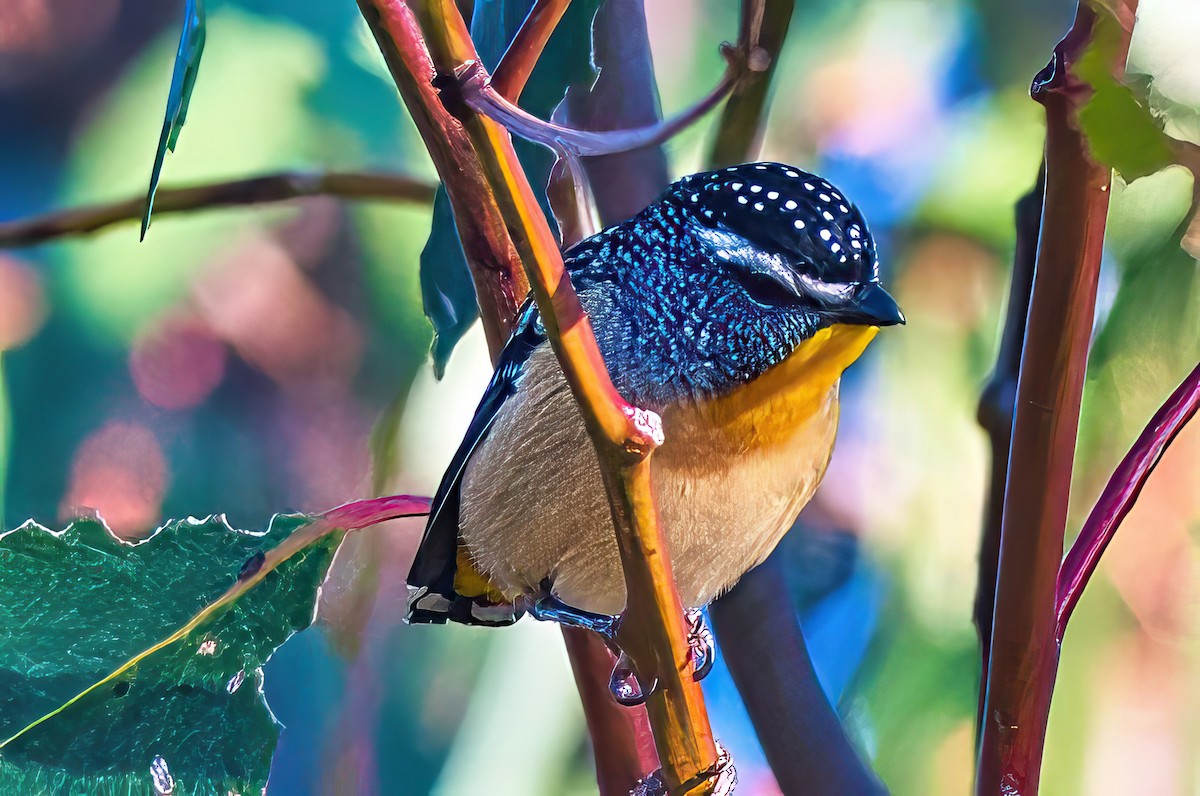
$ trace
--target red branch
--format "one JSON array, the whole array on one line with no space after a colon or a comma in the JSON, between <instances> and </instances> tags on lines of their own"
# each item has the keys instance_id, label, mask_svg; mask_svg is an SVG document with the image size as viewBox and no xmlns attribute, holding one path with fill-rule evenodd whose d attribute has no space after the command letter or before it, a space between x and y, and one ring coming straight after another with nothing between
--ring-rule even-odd
<instances>
[{"instance_id":1,"label":"red branch","mask_svg":"<svg viewBox=\"0 0 1200 796\"><path fill-rule=\"evenodd\" d=\"M323 516L331 525L348 531L361 529L385 521L404 517L425 516L430 512L431 498L411 495L396 495L391 496L359 500L343 504L326 512Z\"/></svg>"},{"instance_id":2,"label":"red branch","mask_svg":"<svg viewBox=\"0 0 1200 796\"><path fill-rule=\"evenodd\" d=\"M1182 429L1196 413L1200 402L1200 364L1198 364L1158 411L1112 475L1062 565L1057 584L1057 637L1060 644L1072 612L1106 548L1139 496L1145 484L1167 448Z\"/></svg>"}]
</instances>

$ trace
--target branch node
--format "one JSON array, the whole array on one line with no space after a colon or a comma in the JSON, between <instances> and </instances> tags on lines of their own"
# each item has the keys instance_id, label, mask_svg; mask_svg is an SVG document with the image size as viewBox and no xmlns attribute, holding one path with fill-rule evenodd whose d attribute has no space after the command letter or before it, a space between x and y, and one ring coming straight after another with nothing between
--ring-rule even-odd
<instances>
[{"instance_id":1,"label":"branch node","mask_svg":"<svg viewBox=\"0 0 1200 796\"><path fill-rule=\"evenodd\" d=\"M717 759L714 765L691 780L681 784L675 793L688 795L703 794L710 796L733 796L738 781L736 770L729 753L719 742L716 743ZM638 781L629 796L669 796L672 792L663 779L661 769Z\"/></svg>"},{"instance_id":2,"label":"branch node","mask_svg":"<svg viewBox=\"0 0 1200 796\"><path fill-rule=\"evenodd\" d=\"M624 449L629 453L641 458L650 454L653 450L662 445L665 440L661 417L653 411L626 404L621 410L629 420L635 432L624 441Z\"/></svg>"},{"instance_id":3,"label":"branch node","mask_svg":"<svg viewBox=\"0 0 1200 796\"><path fill-rule=\"evenodd\" d=\"M765 72L769 69L772 62L772 57L769 51L759 45L751 49L747 58L746 65L749 71L758 73Z\"/></svg>"}]
</instances>

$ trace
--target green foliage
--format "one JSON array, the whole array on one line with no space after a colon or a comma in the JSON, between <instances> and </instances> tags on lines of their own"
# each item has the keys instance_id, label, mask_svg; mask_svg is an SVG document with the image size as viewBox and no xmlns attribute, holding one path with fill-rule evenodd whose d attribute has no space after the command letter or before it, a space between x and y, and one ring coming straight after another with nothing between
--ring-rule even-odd
<instances>
[{"instance_id":1,"label":"green foliage","mask_svg":"<svg viewBox=\"0 0 1200 796\"><path fill-rule=\"evenodd\" d=\"M188 107L197 75L205 41L204 0L186 0L185 17L175 61L164 121L157 148L141 226L141 238L144 238L150 223L154 199L167 149L174 152L180 132L185 121Z\"/></svg>"},{"instance_id":2,"label":"green foliage","mask_svg":"<svg viewBox=\"0 0 1200 796\"><path fill-rule=\"evenodd\" d=\"M313 35L284 21L251 14L232 6L222 6L207 16L208 39L204 56L205 80L193 96L189 107L187 145L172 156L171 179L182 184L214 181L300 167L331 159L324 155L329 124L312 111L310 100L329 70L327 55ZM85 239L66 241L52 253L65 266L54 271L55 280L89 338L106 347L125 344L150 320L189 295L198 272L222 252L234 251L256 232L297 215L295 205L168 217L140 244L121 226ZM115 198L145 190L143 175L129 165L139 163L153 142L162 107L147 101L164 83L160 65L174 43L163 38L142 52L118 87L99 102L93 119L74 145L59 203L69 205Z\"/></svg>"},{"instance_id":3,"label":"green foliage","mask_svg":"<svg viewBox=\"0 0 1200 796\"><path fill-rule=\"evenodd\" d=\"M1139 100L1128 86L1118 82L1112 76L1111 68L1122 34L1119 21L1109 13L1099 13L1093 38L1083 56L1074 68L1076 74L1093 88L1093 94L1079 112L1079 122L1086 136L1093 157L1114 169L1129 181L1154 173L1174 161L1173 156L1161 124Z\"/></svg>"},{"instance_id":4,"label":"green foliage","mask_svg":"<svg viewBox=\"0 0 1200 796\"><path fill-rule=\"evenodd\" d=\"M226 609L215 613L180 641L153 649L229 588L268 551L308 521L304 517L280 515L263 534L233 530L222 517L172 522L137 545L120 541L96 520L78 520L58 534L30 522L0 538L0 681L0 740L0 788L3 793L154 793L150 766L160 757L176 782L175 794L259 793L265 785L280 729L261 695L262 666L286 639L312 622L317 594L341 535L331 534L288 559ZM124 665L144 649L151 653L129 668Z\"/></svg>"}]
</instances>

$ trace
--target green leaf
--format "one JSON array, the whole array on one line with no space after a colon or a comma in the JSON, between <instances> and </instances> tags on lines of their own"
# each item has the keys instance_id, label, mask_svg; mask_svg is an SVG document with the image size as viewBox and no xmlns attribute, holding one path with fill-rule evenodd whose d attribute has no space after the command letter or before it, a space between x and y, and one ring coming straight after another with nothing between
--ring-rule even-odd
<instances>
[{"instance_id":1,"label":"green leaf","mask_svg":"<svg viewBox=\"0 0 1200 796\"><path fill-rule=\"evenodd\" d=\"M182 182L210 182L330 163L329 124L313 110L314 96L328 76L328 57L315 36L282 18L252 15L233 4L210 5L205 22L207 33L203 62L205 80L192 96L188 114L188 141L171 156L171 179ZM60 267L49 272L65 312L84 326L83 332L103 346L127 348L150 320L190 299L198 275L217 256L239 250L237 243L300 216L301 208L287 203L254 210L213 211L163 218L143 243L117 226L85 238L63 241L46 252ZM160 64L176 50L177 36L160 36L131 62L118 85L99 99L96 112L74 143L58 202L65 206L105 201L146 190L145 178L128 167L154 148L164 109L150 107L145 98L165 83ZM253 91L220 91L215 87L239 85L253 75Z\"/></svg>"},{"instance_id":2,"label":"green leaf","mask_svg":"<svg viewBox=\"0 0 1200 796\"><path fill-rule=\"evenodd\" d=\"M265 786L280 728L263 700L261 667L288 637L312 623L318 591L341 535L299 516L278 516L265 532L236 531L222 517L172 522L141 543L129 544L115 538L99 520L78 520L58 534L30 522L0 538L0 744L0 793L155 793L152 765L161 781L169 771L178 794L259 794Z\"/></svg>"},{"instance_id":3,"label":"green leaf","mask_svg":"<svg viewBox=\"0 0 1200 796\"><path fill-rule=\"evenodd\" d=\"M186 0L184 23L174 64L171 84L166 107L165 117L156 152L141 227L141 238L144 239L150 223L154 199L167 149L174 153L179 134L186 119L187 110L197 75L205 41L205 27L204 0Z\"/></svg>"},{"instance_id":4,"label":"green leaf","mask_svg":"<svg viewBox=\"0 0 1200 796\"><path fill-rule=\"evenodd\" d=\"M435 332L433 355L435 371L440 376L455 346L479 315L474 288L444 188L439 187L429 239L420 259L420 276L425 309ZM549 118L572 84L589 85L596 78L591 59L591 25L600 0L580 0L570 5L551 37L521 96L521 107L541 118ZM532 6L531 0L478 0L470 25L472 37L482 61L490 69L494 69ZM553 224L553 217L544 192L555 157L545 148L522 140L513 143L541 207Z\"/></svg>"},{"instance_id":5,"label":"green leaf","mask_svg":"<svg viewBox=\"0 0 1200 796\"><path fill-rule=\"evenodd\" d=\"M1096 27L1090 44L1074 68L1075 73L1093 87L1093 94L1079 111L1079 123L1086 136L1093 157L1114 169L1129 181L1151 174L1175 161L1166 133L1148 106L1139 101L1130 87L1114 79L1111 70L1122 35L1119 22L1111 13L1100 11L1097 15Z\"/></svg>"}]
</instances>

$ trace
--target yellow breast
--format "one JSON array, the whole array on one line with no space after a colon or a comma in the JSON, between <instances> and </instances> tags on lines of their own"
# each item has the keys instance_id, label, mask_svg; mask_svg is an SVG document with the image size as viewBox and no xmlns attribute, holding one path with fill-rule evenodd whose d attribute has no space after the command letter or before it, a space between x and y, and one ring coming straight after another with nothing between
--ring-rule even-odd
<instances>
[{"instance_id":1,"label":"yellow breast","mask_svg":"<svg viewBox=\"0 0 1200 796\"><path fill-rule=\"evenodd\" d=\"M670 458L675 454L694 457L702 453L694 446L724 448L726 453L739 452L789 442L798 428L823 412L843 371L859 357L879 330L877 326L838 325L822 329L799 346L789 357L754 380L726 395L693 404L679 404L663 413L668 444L656 455ZM679 430L687 429L688 444L671 450L672 427Z\"/></svg>"}]
</instances>

